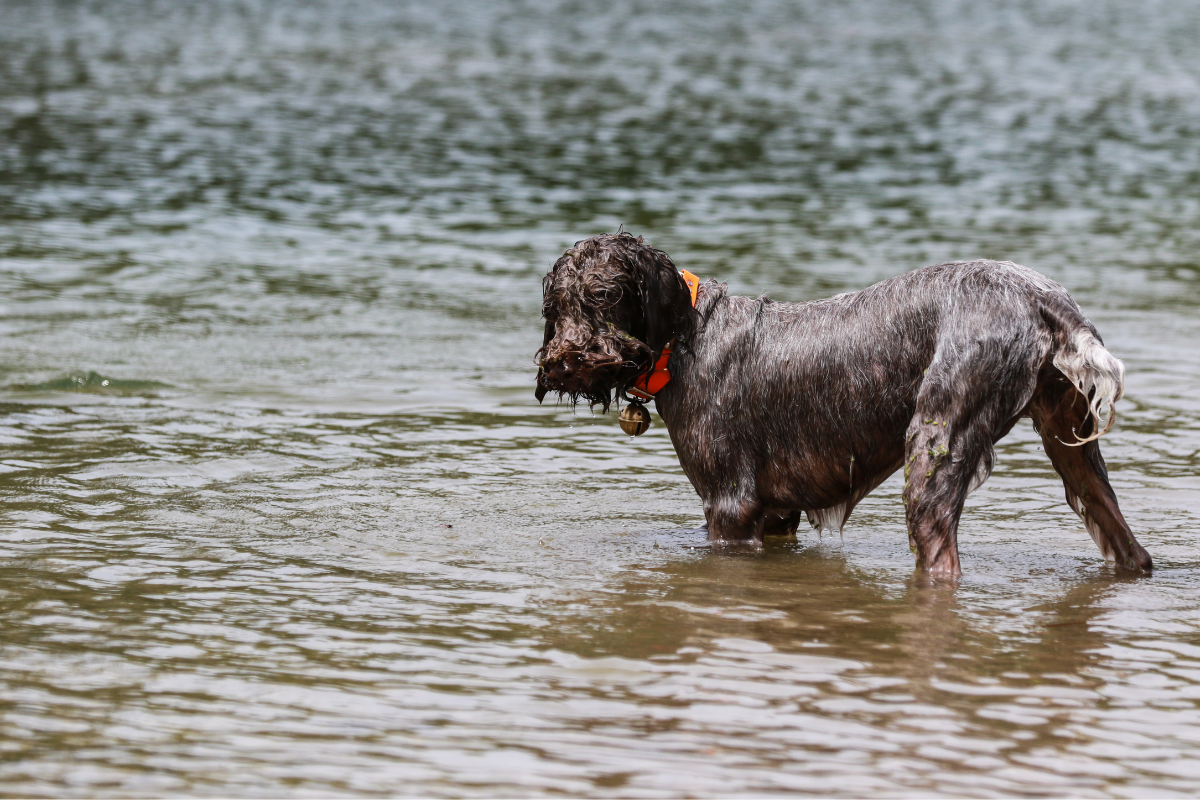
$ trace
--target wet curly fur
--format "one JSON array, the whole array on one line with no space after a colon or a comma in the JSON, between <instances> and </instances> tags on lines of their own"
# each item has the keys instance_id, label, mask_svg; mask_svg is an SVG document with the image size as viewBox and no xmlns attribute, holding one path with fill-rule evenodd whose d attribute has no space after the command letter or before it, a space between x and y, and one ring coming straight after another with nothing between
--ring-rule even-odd
<instances>
[{"instance_id":1,"label":"wet curly fur","mask_svg":"<svg viewBox=\"0 0 1200 800\"><path fill-rule=\"evenodd\" d=\"M548 370L561 377L558 385L573 402L583 399L608 411L614 392L622 392L651 367L677 332L689 328L697 315L686 300L690 296L677 271L669 256L646 245L642 238L621 233L585 239L566 252L543 279L543 316L546 321L545 341L535 357L539 365L537 398L540 402L550 386L542 380Z\"/></svg>"},{"instance_id":2,"label":"wet curly fur","mask_svg":"<svg viewBox=\"0 0 1200 800\"><path fill-rule=\"evenodd\" d=\"M710 540L716 544L760 544L765 534L794 532L803 513L815 527L841 529L859 501L901 467L910 547L920 565L936 575L960 575L956 530L966 496L987 479L994 462L993 446L1021 417L1031 417L1074 509L1106 558L1131 571L1149 572L1152 560L1134 537L1118 507L1097 440L1111 425L1123 385L1123 366L1103 345L1098 333L1062 286L1012 262L976 261L943 264L907 273L857 292L803 304L729 295L725 285L711 280L701 286L696 306L670 257L627 233L583 239L561 257L543 280L545 339L538 353L537 398L552 392L608 409L674 340L670 382L654 398L686 474L703 501Z\"/></svg>"}]
</instances>

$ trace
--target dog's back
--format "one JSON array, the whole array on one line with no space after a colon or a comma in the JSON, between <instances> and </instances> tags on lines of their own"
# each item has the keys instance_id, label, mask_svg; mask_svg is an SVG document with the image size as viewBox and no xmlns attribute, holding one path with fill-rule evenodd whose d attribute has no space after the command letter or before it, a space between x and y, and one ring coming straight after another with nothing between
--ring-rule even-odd
<instances>
[{"instance_id":1,"label":"dog's back","mask_svg":"<svg viewBox=\"0 0 1200 800\"><path fill-rule=\"evenodd\" d=\"M834 417L854 414L862 403L910 406L919 393L943 378L956 383L946 390L958 393L963 362L992 363L1007 373L1016 371L1024 377L1012 403L1028 404L1038 374L1047 359L1091 401L1096 418L1111 421L1112 405L1122 394L1124 366L1104 348L1097 331L1063 287L1035 271L1010 262L978 261L945 263L903 274L859 291L816 301L790 303L728 295L724 284L707 283L698 308L704 323L691 348L709 383L702 393L736 404L743 413L752 413L756 402L776 414L778 387L804 402L803 413Z\"/></svg>"}]
</instances>

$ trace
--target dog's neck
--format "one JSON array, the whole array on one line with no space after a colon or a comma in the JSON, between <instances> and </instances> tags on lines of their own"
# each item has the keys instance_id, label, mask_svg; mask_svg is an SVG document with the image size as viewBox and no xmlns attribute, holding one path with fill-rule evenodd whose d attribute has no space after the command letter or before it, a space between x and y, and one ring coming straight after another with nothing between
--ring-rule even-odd
<instances>
[{"instance_id":1,"label":"dog's neck","mask_svg":"<svg viewBox=\"0 0 1200 800\"><path fill-rule=\"evenodd\" d=\"M652 369L643 375L627 390L629 394L640 400L652 400L655 396L670 380L669 362L676 344L680 332L675 332L676 336L664 345ZM689 291L691 308L696 308L700 284L699 277L686 270L680 270L680 275Z\"/></svg>"}]
</instances>

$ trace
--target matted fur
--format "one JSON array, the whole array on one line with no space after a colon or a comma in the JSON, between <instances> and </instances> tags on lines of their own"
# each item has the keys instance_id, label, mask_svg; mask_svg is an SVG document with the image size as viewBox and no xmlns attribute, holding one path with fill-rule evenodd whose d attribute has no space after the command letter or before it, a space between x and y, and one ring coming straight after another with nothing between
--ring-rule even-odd
<instances>
[{"instance_id":1,"label":"matted fur","mask_svg":"<svg viewBox=\"0 0 1200 800\"><path fill-rule=\"evenodd\" d=\"M1124 367L1104 347L1095 329L1061 285L1011 262L957 262L916 270L856 292L803 304L729 295L726 285L710 280L701 286L695 310L670 258L625 233L582 240L558 260L544 281L546 329L537 382L539 401L549 390L608 408L674 338L677 343L670 361L672 379L655 400L688 477L703 501L711 542L759 544L765 534L794 530L803 512L815 526L840 530L858 502L896 470L904 468L906 517L917 562L936 574L958 575L957 524L967 494L987 479L994 460L993 446L1022 416L1031 416L1066 487L1069 502L1084 519L1106 557L1131 570L1148 571L1152 564L1121 516L1095 440L1111 425Z\"/></svg>"},{"instance_id":2,"label":"matted fur","mask_svg":"<svg viewBox=\"0 0 1200 800\"><path fill-rule=\"evenodd\" d=\"M537 397L540 402L549 387L559 390L574 402L581 398L608 411L614 392L623 392L651 367L680 330L692 328L696 316L690 304L690 293L668 255L646 245L642 238L619 232L580 241L564 254L544 278L542 315L546 321L544 344L535 357L538 366Z\"/></svg>"}]
</instances>

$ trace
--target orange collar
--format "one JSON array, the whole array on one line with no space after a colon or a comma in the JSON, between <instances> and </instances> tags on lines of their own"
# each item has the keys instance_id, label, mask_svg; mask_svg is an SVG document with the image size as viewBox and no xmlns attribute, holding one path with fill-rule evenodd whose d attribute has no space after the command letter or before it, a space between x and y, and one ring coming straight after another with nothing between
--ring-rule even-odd
<instances>
[{"instance_id":1,"label":"orange collar","mask_svg":"<svg viewBox=\"0 0 1200 800\"><path fill-rule=\"evenodd\" d=\"M665 346L652 371L640 377L627 391L634 396L643 400L651 400L670 381L670 373L668 369L668 364L673 350L674 339ZM680 270L680 274L690 291L692 307L696 307L699 283L698 277L686 270Z\"/></svg>"}]
</instances>

